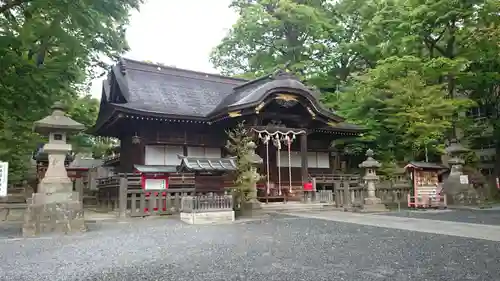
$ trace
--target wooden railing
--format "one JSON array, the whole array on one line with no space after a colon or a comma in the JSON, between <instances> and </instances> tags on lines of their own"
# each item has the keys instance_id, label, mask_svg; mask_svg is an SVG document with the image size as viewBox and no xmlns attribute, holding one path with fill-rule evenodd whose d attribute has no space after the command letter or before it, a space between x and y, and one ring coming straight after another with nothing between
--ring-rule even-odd
<instances>
[{"instance_id":1,"label":"wooden railing","mask_svg":"<svg viewBox=\"0 0 500 281\"><path fill-rule=\"evenodd\" d=\"M216 185L204 185L202 189L198 190L195 189L195 179L193 174L184 174L174 175L169 178L169 188L165 190L154 190L148 191L142 189L140 177L135 174L125 174L98 180L98 207L112 211L118 211L121 216L141 217L145 216L174 214L180 212L182 198L192 196L204 196L224 193L224 190L220 188L216 189ZM221 179L219 178L219 184Z\"/></svg>"}]
</instances>

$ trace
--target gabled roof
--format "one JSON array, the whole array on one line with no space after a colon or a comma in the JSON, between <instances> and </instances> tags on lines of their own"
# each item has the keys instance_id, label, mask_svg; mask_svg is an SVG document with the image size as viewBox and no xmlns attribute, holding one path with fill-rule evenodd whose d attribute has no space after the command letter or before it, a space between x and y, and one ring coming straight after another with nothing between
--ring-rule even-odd
<instances>
[{"instance_id":1,"label":"gabled roof","mask_svg":"<svg viewBox=\"0 0 500 281\"><path fill-rule=\"evenodd\" d=\"M223 99L231 92L233 88L247 81L248 80L227 77L216 75L180 69L172 67L156 65L122 58L117 66L113 67L112 71L119 85L124 97L127 102L122 104L115 104L115 106L147 113L145 112L157 113L174 116L199 117L205 117L220 104Z\"/></svg>"},{"instance_id":2,"label":"gabled roof","mask_svg":"<svg viewBox=\"0 0 500 281\"><path fill-rule=\"evenodd\" d=\"M111 103L114 107L145 113L152 113L173 116L208 118L215 114L236 108L254 105L261 101L274 90L294 92L305 95L318 111L336 120L343 119L319 105L317 93L304 85L295 77L284 71L279 71L254 80L249 80L199 72L159 65L122 58L117 65L113 66L111 71L116 80L125 101L124 103ZM111 96L109 85L103 85L103 97L107 98Z\"/></svg>"},{"instance_id":3,"label":"gabled roof","mask_svg":"<svg viewBox=\"0 0 500 281\"><path fill-rule=\"evenodd\" d=\"M198 122L211 123L225 118L255 113L273 100L285 100L289 98L304 105L313 117L317 117L333 129L362 132L360 127L345 123L343 118L322 107L319 102L319 94L299 81L296 77L283 70L250 81L245 79L228 77L224 76L193 71L121 58L118 64L112 67L107 80L104 81L102 98L97 122L92 131L98 130L108 122L113 123L122 112L134 115L144 115L154 118L185 120L194 120Z\"/></svg>"}]
</instances>

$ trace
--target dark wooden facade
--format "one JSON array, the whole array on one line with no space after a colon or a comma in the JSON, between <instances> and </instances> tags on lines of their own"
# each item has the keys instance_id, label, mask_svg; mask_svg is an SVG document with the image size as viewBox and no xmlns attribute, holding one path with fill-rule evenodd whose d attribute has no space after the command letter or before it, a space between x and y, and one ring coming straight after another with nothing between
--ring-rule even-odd
<instances>
[{"instance_id":1,"label":"dark wooden facade","mask_svg":"<svg viewBox=\"0 0 500 281\"><path fill-rule=\"evenodd\" d=\"M122 59L112 69L104 82L99 117L93 131L95 135L120 138L120 160L118 172L127 173L133 172L135 164L146 165L146 147L153 145L168 145L182 147L183 156L190 156L188 150L193 147L221 148L221 157L227 156L223 148L227 140L226 130L233 128L241 121L250 128L260 130L305 132L297 136L291 150L300 155L301 167L291 167L292 181L300 183L306 181L309 174L322 173L330 174L339 167L339 155L331 147L332 140L355 136L361 132L361 128L347 123L340 117L320 105L315 92L305 86L294 77L282 71L251 81L161 66L126 59ZM262 174L267 174L266 165L268 160L270 181L276 182L278 177L277 148L269 145L269 159L266 158L266 146L256 138L257 152L265 161L259 168ZM328 168L308 168L308 154L312 152L328 153L329 162ZM289 182L289 168L284 162L285 166L280 168L281 182Z\"/></svg>"}]
</instances>

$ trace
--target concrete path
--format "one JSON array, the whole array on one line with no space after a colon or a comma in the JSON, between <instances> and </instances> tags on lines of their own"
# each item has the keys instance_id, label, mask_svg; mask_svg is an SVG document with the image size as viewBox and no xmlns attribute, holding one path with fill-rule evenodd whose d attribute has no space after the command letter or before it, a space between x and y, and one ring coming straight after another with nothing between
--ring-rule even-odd
<instances>
[{"instance_id":1,"label":"concrete path","mask_svg":"<svg viewBox=\"0 0 500 281\"><path fill-rule=\"evenodd\" d=\"M319 219L333 221L349 223L379 227L404 230L446 235L495 241L500 241L500 226L480 224L456 222L424 219L398 217L376 214L363 214L334 211L324 211L320 212L288 212L283 214L299 217Z\"/></svg>"}]
</instances>

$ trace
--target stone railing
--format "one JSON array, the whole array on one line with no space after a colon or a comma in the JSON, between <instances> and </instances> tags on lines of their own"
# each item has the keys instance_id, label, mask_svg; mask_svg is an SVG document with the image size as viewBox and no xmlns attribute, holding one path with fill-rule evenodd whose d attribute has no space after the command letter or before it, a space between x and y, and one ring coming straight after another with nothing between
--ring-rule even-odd
<instances>
[{"instance_id":1,"label":"stone railing","mask_svg":"<svg viewBox=\"0 0 500 281\"><path fill-rule=\"evenodd\" d=\"M312 199L317 202L321 201L334 203L338 207L342 207L350 204L355 205L359 205L363 204L364 199L367 195L365 184L360 181L355 182L351 180L349 181L336 181L333 185L333 190L319 190L315 195L322 199ZM382 200L385 205L399 204L403 205L407 203L407 196L410 194L411 186L408 182L402 181L383 181L376 184L376 196ZM328 200L323 199L328 197Z\"/></svg>"},{"instance_id":2,"label":"stone railing","mask_svg":"<svg viewBox=\"0 0 500 281\"><path fill-rule=\"evenodd\" d=\"M188 196L182 197L181 202L181 212L207 212L227 210L233 210L233 197L229 195L225 195L221 196L214 195L212 196Z\"/></svg>"},{"instance_id":3,"label":"stone railing","mask_svg":"<svg viewBox=\"0 0 500 281\"><path fill-rule=\"evenodd\" d=\"M384 204L390 204L407 203L408 194L410 194L411 190L411 186L409 182L402 180L396 181L384 181L377 184L377 188L376 193L377 197L381 199Z\"/></svg>"},{"instance_id":4,"label":"stone railing","mask_svg":"<svg viewBox=\"0 0 500 281\"><path fill-rule=\"evenodd\" d=\"M233 210L233 197L229 195L220 196L214 195L212 196L191 196L183 197L181 203L181 208L180 219L184 222L190 224L224 223L235 221L235 213Z\"/></svg>"}]
</instances>

